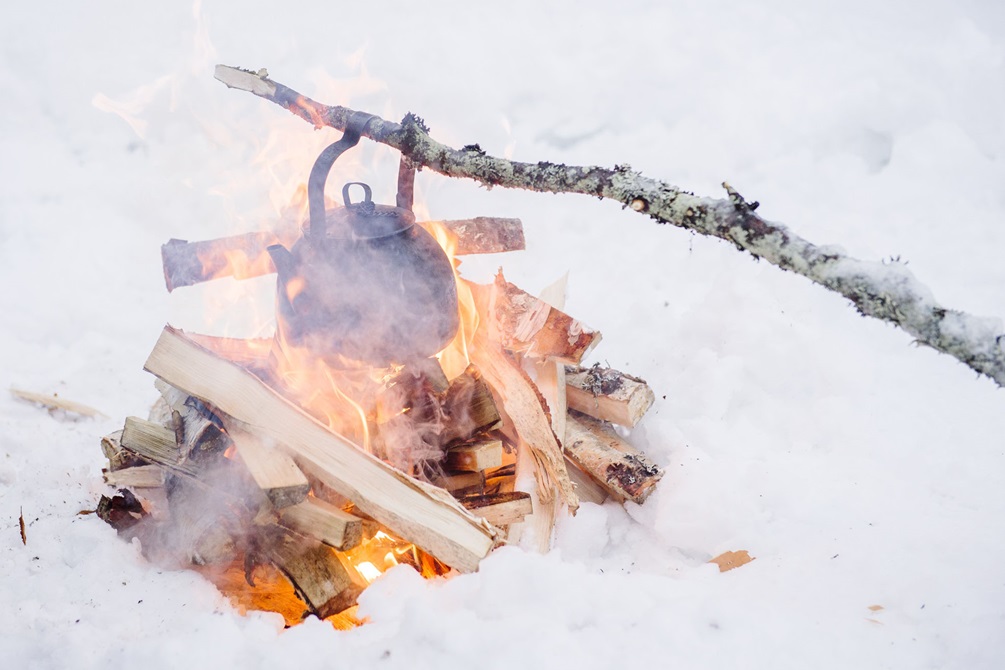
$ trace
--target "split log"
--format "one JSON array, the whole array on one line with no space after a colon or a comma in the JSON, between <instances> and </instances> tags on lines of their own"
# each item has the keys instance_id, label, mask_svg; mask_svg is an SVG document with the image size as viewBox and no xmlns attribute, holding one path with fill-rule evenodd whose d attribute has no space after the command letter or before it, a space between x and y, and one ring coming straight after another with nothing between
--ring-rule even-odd
<instances>
[{"instance_id":1,"label":"split log","mask_svg":"<svg viewBox=\"0 0 1005 670\"><path fill-rule=\"evenodd\" d=\"M102 451L109 463L109 470L115 470L147 464L147 462L132 452L123 448L121 445L122 430L118 430L101 438L101 445Z\"/></svg>"},{"instance_id":2,"label":"split log","mask_svg":"<svg viewBox=\"0 0 1005 670\"><path fill-rule=\"evenodd\" d=\"M344 564L333 549L280 526L276 525L263 530L263 550L273 564L289 578L295 589L313 613L322 618L334 615L354 605L359 594L365 589L366 585L355 569Z\"/></svg>"},{"instance_id":3,"label":"split log","mask_svg":"<svg viewBox=\"0 0 1005 670\"><path fill-rule=\"evenodd\" d=\"M490 387L483 378L477 366L469 366L464 373L452 381L444 396L442 403L443 425L440 435L440 443L446 445L457 440L466 439L474 434L498 428L501 418Z\"/></svg>"},{"instance_id":4,"label":"split log","mask_svg":"<svg viewBox=\"0 0 1005 670\"><path fill-rule=\"evenodd\" d=\"M228 562L234 559L239 551L239 546L250 524L251 511L243 506L226 487L234 484L224 472L203 471L199 474L206 478L208 482L184 475L170 477L166 485L167 497L170 513L168 520L160 529L159 538L163 546L150 548L155 553L159 550L167 551L183 563L191 562L200 565Z\"/></svg>"},{"instance_id":5,"label":"split log","mask_svg":"<svg viewBox=\"0 0 1005 670\"><path fill-rule=\"evenodd\" d=\"M595 479L582 470L577 464L566 456L566 466L570 479L581 502L589 502L600 505L604 503L608 497L607 490Z\"/></svg>"},{"instance_id":6,"label":"split log","mask_svg":"<svg viewBox=\"0 0 1005 670\"><path fill-rule=\"evenodd\" d=\"M173 430L162 425L135 417L127 417L123 430L120 444L125 449L148 461L169 467L194 476L196 471L190 466L182 462L183 458Z\"/></svg>"},{"instance_id":7,"label":"split log","mask_svg":"<svg viewBox=\"0 0 1005 670\"><path fill-rule=\"evenodd\" d=\"M426 167L447 176L473 179L488 187L498 186L542 192L581 194L613 200L660 223L669 224L704 235L719 238L782 269L794 272L849 299L860 314L895 324L923 344L947 354L1005 388L1005 339L1000 319L980 317L942 307L903 264L860 260L849 256L837 247L813 245L785 226L765 220L756 213L759 203L749 202L724 181L723 185L728 197L716 200L695 195L665 182L646 177L625 164L609 168L560 165L548 162L525 163L489 156L475 144L458 150L433 140L421 118L409 112L399 125L369 114L361 135L399 150L413 165ZM247 91L275 103L317 127L324 125L343 131L352 115L362 113L342 106L326 106L268 78L265 68L255 72L218 64L215 77L229 87Z\"/></svg>"},{"instance_id":8,"label":"split log","mask_svg":"<svg viewBox=\"0 0 1005 670\"><path fill-rule=\"evenodd\" d=\"M233 442L239 459L245 466L255 482L264 493L275 508L284 508L304 502L310 489L310 484L291 457L274 443L251 433L233 419L226 419L225 424L227 434Z\"/></svg>"},{"instance_id":9,"label":"split log","mask_svg":"<svg viewBox=\"0 0 1005 670\"><path fill-rule=\"evenodd\" d=\"M485 481L483 489L485 494L508 493L515 491L516 469L516 463L509 463L497 468L493 468L489 469L484 472Z\"/></svg>"},{"instance_id":10,"label":"split log","mask_svg":"<svg viewBox=\"0 0 1005 670\"><path fill-rule=\"evenodd\" d=\"M114 470L103 471L103 476L105 483L113 487L148 488L155 488L164 486L166 481L165 469L161 465L152 464L148 465L140 465Z\"/></svg>"},{"instance_id":11,"label":"split log","mask_svg":"<svg viewBox=\"0 0 1005 670\"><path fill-rule=\"evenodd\" d=\"M217 356L188 339L180 331L166 327L145 365L146 370L244 423L255 433L274 439L290 452L301 466L406 541L414 543L446 564L466 572L474 571L480 561L495 544L495 529L467 513L446 491L416 480L376 459L300 410L246 370Z\"/></svg>"},{"instance_id":12,"label":"split log","mask_svg":"<svg viewBox=\"0 0 1005 670\"><path fill-rule=\"evenodd\" d=\"M656 484L663 477L664 471L649 460L645 454L629 445L603 424L587 417L570 415L568 419L565 449L570 459L599 482L613 496L621 500L627 499L641 505L655 489Z\"/></svg>"},{"instance_id":13,"label":"split log","mask_svg":"<svg viewBox=\"0 0 1005 670\"><path fill-rule=\"evenodd\" d=\"M544 498L550 499L556 490L572 512L577 508L577 500L565 469L560 446L552 430L543 400L525 372L499 347L484 341L470 351L472 359L489 381L493 394L497 396L497 403L504 408L521 440L531 449L538 467L534 470Z\"/></svg>"},{"instance_id":14,"label":"split log","mask_svg":"<svg viewBox=\"0 0 1005 670\"><path fill-rule=\"evenodd\" d=\"M511 492L461 498L461 503L471 512L483 518L494 526L506 526L523 521L525 517L532 513L532 504L530 494L522 492Z\"/></svg>"},{"instance_id":15,"label":"split log","mask_svg":"<svg viewBox=\"0 0 1005 670\"><path fill-rule=\"evenodd\" d=\"M530 493L532 512L519 527L510 529L508 539L525 547L532 548L541 553L547 553L551 548L559 506L556 500L545 500L538 494L532 478L526 478L522 472L534 469L536 463L521 459L515 464L521 481L520 488ZM536 359L526 358L523 365L532 367L537 379L536 386L547 405L552 429L560 444L565 440L566 408L565 367L562 362L549 357ZM565 307L568 274L542 290L539 300L558 311ZM518 449L518 456L531 454L529 449ZM501 271L496 280L496 292L499 293Z\"/></svg>"},{"instance_id":16,"label":"split log","mask_svg":"<svg viewBox=\"0 0 1005 670\"><path fill-rule=\"evenodd\" d=\"M499 326L490 336L509 350L527 356L540 359L549 359L576 364L600 342L601 334L571 317L543 300L529 294L505 280L501 271L495 277L495 298L492 306L494 322Z\"/></svg>"},{"instance_id":17,"label":"split log","mask_svg":"<svg viewBox=\"0 0 1005 670\"><path fill-rule=\"evenodd\" d=\"M182 391L158 379L155 383L155 387L160 393L166 412L158 412L159 405L155 405L151 412L151 420L164 425L173 431L183 460L193 456L197 458L204 453L223 453L231 444L230 438L223 432L220 420L205 404ZM167 413L166 417L159 415Z\"/></svg>"},{"instance_id":18,"label":"split log","mask_svg":"<svg viewBox=\"0 0 1005 670\"><path fill-rule=\"evenodd\" d=\"M446 466L448 470L467 472L477 472L501 466L503 449L501 440L492 438L482 438L474 441L454 446L448 449L446 453Z\"/></svg>"},{"instance_id":19,"label":"split log","mask_svg":"<svg viewBox=\"0 0 1005 670\"><path fill-rule=\"evenodd\" d=\"M455 246L453 255L465 255L498 253L522 250L526 248L523 228L521 220L516 218L478 217L471 219L422 222L418 224L439 239L437 228L447 229Z\"/></svg>"},{"instance_id":20,"label":"split log","mask_svg":"<svg viewBox=\"0 0 1005 670\"><path fill-rule=\"evenodd\" d=\"M255 372L265 370L270 367L270 360L273 350L274 338L250 338L246 339L215 336L195 333L191 333L186 336L201 346L213 352L218 356Z\"/></svg>"},{"instance_id":21,"label":"split log","mask_svg":"<svg viewBox=\"0 0 1005 670\"><path fill-rule=\"evenodd\" d=\"M327 545L341 551L350 550L361 543L363 520L315 497L310 496L301 503L279 510L279 524L305 535L312 536Z\"/></svg>"},{"instance_id":22,"label":"split log","mask_svg":"<svg viewBox=\"0 0 1005 670\"><path fill-rule=\"evenodd\" d=\"M277 272L266 248L277 243L290 248L299 238L299 227L290 225L285 219L283 223L274 230L247 233L210 240L190 242L173 238L160 247L166 287L169 292L178 288L226 277L243 280ZM486 254L526 249L521 219L490 217L477 217L472 219L419 222L421 226L432 232L439 226L447 230L455 241L454 255Z\"/></svg>"},{"instance_id":23,"label":"split log","mask_svg":"<svg viewBox=\"0 0 1005 670\"><path fill-rule=\"evenodd\" d=\"M432 478L432 483L437 486L449 492L455 497L460 497L465 495L480 494L484 491L486 483L485 474L481 472L460 472L462 473L446 474Z\"/></svg>"},{"instance_id":24,"label":"split log","mask_svg":"<svg viewBox=\"0 0 1005 670\"><path fill-rule=\"evenodd\" d=\"M498 406L502 408L518 436L519 443L527 446L533 455L536 466L534 470L541 499L548 502L556 491L574 514L578 504L576 494L566 472L560 444L552 429L546 403L533 383L519 365L486 331L494 332L500 327L493 317L497 286L481 286L469 283L479 314L488 327L476 330L469 353L471 360L485 376Z\"/></svg>"},{"instance_id":25,"label":"split log","mask_svg":"<svg viewBox=\"0 0 1005 670\"><path fill-rule=\"evenodd\" d=\"M616 370L602 367L598 363L590 368L576 367L566 367L567 396L569 407L592 417L629 427L634 427L653 404L655 397L653 392L644 380Z\"/></svg>"}]
</instances>

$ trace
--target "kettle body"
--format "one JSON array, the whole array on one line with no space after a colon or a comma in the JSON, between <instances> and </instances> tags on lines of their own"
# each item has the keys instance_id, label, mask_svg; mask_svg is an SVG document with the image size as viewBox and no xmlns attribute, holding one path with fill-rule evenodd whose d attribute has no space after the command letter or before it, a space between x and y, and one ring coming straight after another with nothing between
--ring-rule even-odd
<instances>
[{"instance_id":1,"label":"kettle body","mask_svg":"<svg viewBox=\"0 0 1005 670\"><path fill-rule=\"evenodd\" d=\"M308 188L311 222L290 250L278 244L268 248L277 272L277 337L285 346L304 347L313 355L338 368L357 366L384 367L429 357L440 351L452 340L459 327L456 281L452 264L436 240L415 222L411 209L372 203L370 187L353 181L342 188L344 207L325 210L323 189L332 164L339 154L359 140L347 131L343 139L327 148L315 162ZM364 189L364 201L352 204L348 192L355 184ZM401 183L411 183L399 174L399 200L401 204Z\"/></svg>"}]
</instances>

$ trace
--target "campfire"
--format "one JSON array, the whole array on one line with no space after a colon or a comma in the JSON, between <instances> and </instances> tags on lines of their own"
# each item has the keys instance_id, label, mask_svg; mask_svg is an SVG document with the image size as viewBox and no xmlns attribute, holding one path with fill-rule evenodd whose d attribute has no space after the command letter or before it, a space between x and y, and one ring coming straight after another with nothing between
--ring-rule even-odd
<instances>
[{"instance_id":1,"label":"campfire","mask_svg":"<svg viewBox=\"0 0 1005 670\"><path fill-rule=\"evenodd\" d=\"M146 363L161 396L147 418L128 417L122 430L102 438L106 482L119 491L102 499L97 512L125 538L137 538L150 561L200 570L241 608L280 611L291 626L310 613L341 626L353 625L355 600L366 586L395 565L408 565L427 577L474 570L494 548L506 543L547 551L558 513L576 511L580 501L628 500L642 505L664 473L613 428L635 426L654 401L644 380L612 369L582 366L601 334L563 312L565 287L558 283L536 297L509 283L500 270L492 284L475 284L461 277L458 256L523 250L524 236L520 220L489 217L450 221L417 221L413 212L414 167L402 156L395 205L376 204L369 185L351 181L341 187L341 204L326 197L325 187L332 164L356 143L373 116L356 113L341 139L321 153L309 175L307 210L292 208L274 230L199 242L171 240L161 248L168 291L223 277L277 276L275 335L266 339L229 339L165 328Z\"/></svg>"}]
</instances>

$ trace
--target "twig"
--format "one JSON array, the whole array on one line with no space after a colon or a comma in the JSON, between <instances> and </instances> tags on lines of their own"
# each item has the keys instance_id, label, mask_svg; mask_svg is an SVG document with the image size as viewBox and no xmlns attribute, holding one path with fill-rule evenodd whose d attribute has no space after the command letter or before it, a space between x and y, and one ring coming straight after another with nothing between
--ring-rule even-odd
<instances>
[{"instance_id":1,"label":"twig","mask_svg":"<svg viewBox=\"0 0 1005 670\"><path fill-rule=\"evenodd\" d=\"M399 150L414 163L448 176L474 179L487 187L497 186L555 193L576 193L614 200L655 220L733 243L738 249L807 278L848 298L861 314L893 323L923 344L950 355L1005 388L1005 336L999 319L979 317L940 306L927 289L902 264L857 260L837 248L816 246L782 225L766 221L755 213L759 202L749 202L725 182L726 199L697 197L665 182L646 177L623 164L612 168L571 166L546 162L525 163L489 156L475 144L456 150L432 139L421 118L409 112L399 124L368 114L362 135ZM324 105L268 78L266 70L252 72L218 64L215 77L232 88L248 91L282 106L317 127L328 126L343 131L350 117L361 113L345 107Z\"/></svg>"}]
</instances>

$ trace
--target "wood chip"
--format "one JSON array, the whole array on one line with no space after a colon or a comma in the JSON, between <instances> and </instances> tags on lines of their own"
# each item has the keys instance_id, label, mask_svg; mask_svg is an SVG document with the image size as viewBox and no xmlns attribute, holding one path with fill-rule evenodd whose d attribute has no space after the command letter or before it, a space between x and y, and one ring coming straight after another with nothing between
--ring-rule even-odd
<instances>
[{"instance_id":1,"label":"wood chip","mask_svg":"<svg viewBox=\"0 0 1005 670\"><path fill-rule=\"evenodd\" d=\"M708 562L718 564L720 572L725 572L742 566L754 560L745 549L738 551L727 551L712 559Z\"/></svg>"},{"instance_id":2,"label":"wood chip","mask_svg":"<svg viewBox=\"0 0 1005 670\"><path fill-rule=\"evenodd\" d=\"M22 540L22 544L26 546L26 527L23 515L23 508L19 512L19 519L20 535Z\"/></svg>"}]
</instances>

